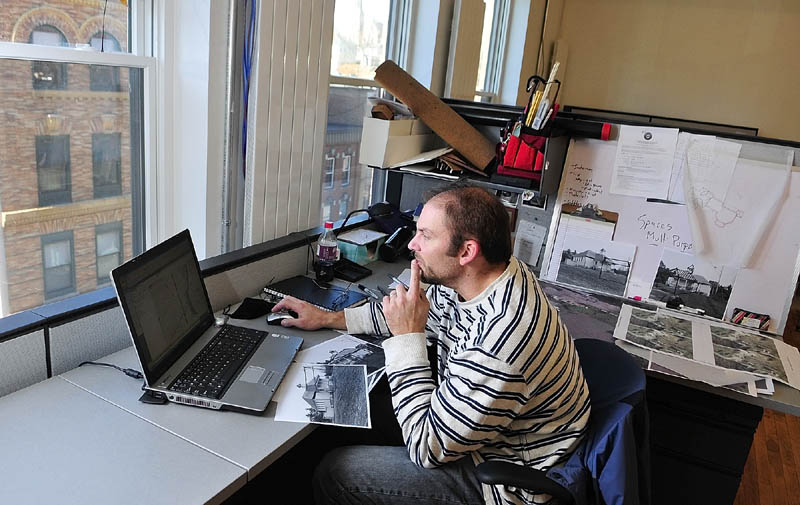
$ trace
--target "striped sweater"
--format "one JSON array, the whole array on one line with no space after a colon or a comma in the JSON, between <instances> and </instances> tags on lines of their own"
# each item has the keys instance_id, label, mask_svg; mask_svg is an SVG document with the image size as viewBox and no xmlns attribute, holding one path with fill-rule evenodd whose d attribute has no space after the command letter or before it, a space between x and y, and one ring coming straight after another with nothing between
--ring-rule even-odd
<instances>
[{"instance_id":1,"label":"striped sweater","mask_svg":"<svg viewBox=\"0 0 800 505\"><path fill-rule=\"evenodd\" d=\"M431 305L425 333L397 335L384 341L387 371L394 407L410 457L418 465L431 469L470 454L476 464L486 460L502 460L546 470L572 453L584 433L590 410L588 391L573 343L555 308L551 305L528 267L512 257L506 270L478 296L462 303L453 289L432 285L426 293ZM345 311L348 333L389 334L380 305L369 304ZM486 504L536 504L547 496L533 496L520 489L483 485ZM427 344L437 346L438 376L434 381L426 350Z\"/></svg>"}]
</instances>

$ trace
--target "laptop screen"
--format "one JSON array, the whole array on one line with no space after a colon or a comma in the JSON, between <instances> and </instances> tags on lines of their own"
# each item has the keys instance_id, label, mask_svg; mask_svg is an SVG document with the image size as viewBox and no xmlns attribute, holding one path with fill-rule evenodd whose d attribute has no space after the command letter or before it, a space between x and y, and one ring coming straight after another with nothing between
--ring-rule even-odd
<instances>
[{"instance_id":1,"label":"laptop screen","mask_svg":"<svg viewBox=\"0 0 800 505\"><path fill-rule=\"evenodd\" d=\"M154 247L112 271L112 279L149 384L151 384L177 360L213 322L213 315L189 233L186 230Z\"/></svg>"}]
</instances>

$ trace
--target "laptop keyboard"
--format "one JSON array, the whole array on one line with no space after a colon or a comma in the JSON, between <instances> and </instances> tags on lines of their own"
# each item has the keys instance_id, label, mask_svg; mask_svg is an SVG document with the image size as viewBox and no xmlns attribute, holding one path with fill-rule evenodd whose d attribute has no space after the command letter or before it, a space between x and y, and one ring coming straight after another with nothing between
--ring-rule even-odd
<instances>
[{"instance_id":1,"label":"laptop keyboard","mask_svg":"<svg viewBox=\"0 0 800 505\"><path fill-rule=\"evenodd\" d=\"M250 356L261 341L268 333L257 330L225 325L217 334L191 362L170 386L168 390L188 394L215 399L219 399L225 391L228 384L237 372Z\"/></svg>"}]
</instances>

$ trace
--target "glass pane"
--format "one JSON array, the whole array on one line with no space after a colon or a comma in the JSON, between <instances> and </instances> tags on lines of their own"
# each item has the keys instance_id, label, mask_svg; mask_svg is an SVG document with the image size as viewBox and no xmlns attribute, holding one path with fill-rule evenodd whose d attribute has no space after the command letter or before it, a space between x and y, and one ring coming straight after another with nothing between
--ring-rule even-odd
<instances>
[{"instance_id":1,"label":"glass pane","mask_svg":"<svg viewBox=\"0 0 800 505\"><path fill-rule=\"evenodd\" d=\"M0 10L0 41L43 45L94 48L99 51L102 44L104 51L128 52L129 12L129 4L137 0L120 1L116 0L108 1L43 0L2 0Z\"/></svg>"},{"instance_id":2,"label":"glass pane","mask_svg":"<svg viewBox=\"0 0 800 505\"><path fill-rule=\"evenodd\" d=\"M119 231L115 230L99 233L97 235L97 253L98 257L110 254L116 254L121 250L120 243Z\"/></svg>"},{"instance_id":3,"label":"glass pane","mask_svg":"<svg viewBox=\"0 0 800 505\"><path fill-rule=\"evenodd\" d=\"M372 191L373 169L357 163L360 144L363 119L369 112L368 96L377 95L377 88L363 87L331 86L329 90L328 120L324 148L321 205L323 220L342 220L346 215L343 209L364 209L372 203ZM325 170L329 163L326 159L332 158L338 168L334 170L332 180L326 180ZM341 168L349 156L350 170L345 173ZM349 203L341 204L344 197Z\"/></svg>"},{"instance_id":4,"label":"glass pane","mask_svg":"<svg viewBox=\"0 0 800 505\"><path fill-rule=\"evenodd\" d=\"M83 293L97 289L95 234L95 226L121 221L122 236L126 237L120 255L125 260L140 252L143 240L142 203L142 88L143 70L124 67L118 69L124 92L91 91L90 86L90 65L65 63L69 83L64 90L35 90L30 77L31 61L0 58L0 161L0 219L5 262L0 262L0 279L6 279L8 283L0 283L0 317L41 305L45 302L45 293L30 286L47 284L47 294L52 297L74 292ZM68 290L57 294L50 279L43 283L45 267L60 265L54 253L42 253L41 235L71 231L74 238L74 266L69 283L76 283Z\"/></svg>"},{"instance_id":5,"label":"glass pane","mask_svg":"<svg viewBox=\"0 0 800 505\"><path fill-rule=\"evenodd\" d=\"M67 265L71 263L71 246L70 241L66 240L65 241L55 242L44 245L44 256L45 268L49 268L58 267L63 265Z\"/></svg>"},{"instance_id":6,"label":"glass pane","mask_svg":"<svg viewBox=\"0 0 800 505\"><path fill-rule=\"evenodd\" d=\"M64 265L57 267L47 269L45 282L46 290L49 296L58 296L59 292L70 291L72 290L72 265Z\"/></svg>"},{"instance_id":7,"label":"glass pane","mask_svg":"<svg viewBox=\"0 0 800 505\"><path fill-rule=\"evenodd\" d=\"M120 264L118 253L105 256L98 256L97 261L97 273L98 283L104 284L110 281L109 273Z\"/></svg>"},{"instance_id":8,"label":"glass pane","mask_svg":"<svg viewBox=\"0 0 800 505\"><path fill-rule=\"evenodd\" d=\"M388 26L390 6L390 0L337 0L335 5L334 22L334 31L331 62L331 75L369 79L373 79L375 68L385 61L388 36Z\"/></svg>"},{"instance_id":9,"label":"glass pane","mask_svg":"<svg viewBox=\"0 0 800 505\"><path fill-rule=\"evenodd\" d=\"M485 91L485 83L489 48L494 16L494 6L495 0L484 0L485 4L484 18L482 31L481 44L476 90Z\"/></svg>"}]
</instances>

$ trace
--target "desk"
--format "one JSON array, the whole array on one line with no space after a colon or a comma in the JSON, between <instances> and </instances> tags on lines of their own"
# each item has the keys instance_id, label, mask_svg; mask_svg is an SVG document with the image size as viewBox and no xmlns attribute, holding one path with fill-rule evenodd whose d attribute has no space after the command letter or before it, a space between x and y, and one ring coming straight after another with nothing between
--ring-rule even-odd
<instances>
[{"instance_id":1,"label":"desk","mask_svg":"<svg viewBox=\"0 0 800 505\"><path fill-rule=\"evenodd\" d=\"M246 473L243 469L142 419L128 413L59 377L54 377L0 399L0 445L2 449L0 503L15 504L41 503L76 504L108 503L131 504L220 503L246 482Z\"/></svg>"}]
</instances>

